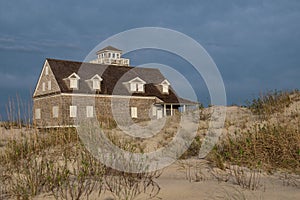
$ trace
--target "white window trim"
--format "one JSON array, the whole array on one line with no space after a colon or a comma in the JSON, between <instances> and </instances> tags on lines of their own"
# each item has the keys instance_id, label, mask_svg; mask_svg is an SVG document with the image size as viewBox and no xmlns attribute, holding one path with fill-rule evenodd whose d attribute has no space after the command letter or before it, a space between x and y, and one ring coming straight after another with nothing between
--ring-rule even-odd
<instances>
[{"instance_id":1,"label":"white window trim","mask_svg":"<svg viewBox=\"0 0 300 200\"><path fill-rule=\"evenodd\" d=\"M133 118L137 118L138 117L137 112L137 107L131 107L131 117Z\"/></svg>"},{"instance_id":2,"label":"white window trim","mask_svg":"<svg viewBox=\"0 0 300 200\"><path fill-rule=\"evenodd\" d=\"M86 116L87 118L91 118L94 117L94 107L92 106L86 106Z\"/></svg>"},{"instance_id":3,"label":"white window trim","mask_svg":"<svg viewBox=\"0 0 300 200\"><path fill-rule=\"evenodd\" d=\"M70 88L73 89L78 89L78 79L74 78L70 78Z\"/></svg>"},{"instance_id":4,"label":"white window trim","mask_svg":"<svg viewBox=\"0 0 300 200\"><path fill-rule=\"evenodd\" d=\"M51 90L51 81L48 81L48 90Z\"/></svg>"},{"instance_id":5,"label":"white window trim","mask_svg":"<svg viewBox=\"0 0 300 200\"><path fill-rule=\"evenodd\" d=\"M78 89L79 87L79 82L80 78L76 73L72 73L69 77L66 78L69 79L70 89Z\"/></svg>"},{"instance_id":6,"label":"white window trim","mask_svg":"<svg viewBox=\"0 0 300 200\"><path fill-rule=\"evenodd\" d=\"M152 116L156 116L157 110L156 106L152 106Z\"/></svg>"},{"instance_id":7,"label":"white window trim","mask_svg":"<svg viewBox=\"0 0 300 200\"><path fill-rule=\"evenodd\" d=\"M46 91L45 81L44 83L43 81L42 86L42 90L43 92Z\"/></svg>"},{"instance_id":8,"label":"white window trim","mask_svg":"<svg viewBox=\"0 0 300 200\"><path fill-rule=\"evenodd\" d=\"M49 73L49 67L47 65L45 68L45 75L48 75Z\"/></svg>"},{"instance_id":9,"label":"white window trim","mask_svg":"<svg viewBox=\"0 0 300 200\"><path fill-rule=\"evenodd\" d=\"M39 108L35 109L35 119L41 119L41 110L42 109Z\"/></svg>"},{"instance_id":10,"label":"white window trim","mask_svg":"<svg viewBox=\"0 0 300 200\"><path fill-rule=\"evenodd\" d=\"M145 92L145 90L144 86L146 83L145 81L138 77L135 78L127 82L122 83L125 84L129 84L129 91L132 92L141 92L139 93Z\"/></svg>"},{"instance_id":11,"label":"white window trim","mask_svg":"<svg viewBox=\"0 0 300 200\"><path fill-rule=\"evenodd\" d=\"M170 82L166 79L163 81L162 81L160 85L162 86L162 93L167 94L169 94L169 90Z\"/></svg>"},{"instance_id":12,"label":"white window trim","mask_svg":"<svg viewBox=\"0 0 300 200\"><path fill-rule=\"evenodd\" d=\"M59 114L59 107L57 106L53 106L52 109L52 114L53 118L58 118Z\"/></svg>"},{"instance_id":13,"label":"white window trim","mask_svg":"<svg viewBox=\"0 0 300 200\"><path fill-rule=\"evenodd\" d=\"M73 118L77 117L77 106L70 106L70 117Z\"/></svg>"}]
</instances>

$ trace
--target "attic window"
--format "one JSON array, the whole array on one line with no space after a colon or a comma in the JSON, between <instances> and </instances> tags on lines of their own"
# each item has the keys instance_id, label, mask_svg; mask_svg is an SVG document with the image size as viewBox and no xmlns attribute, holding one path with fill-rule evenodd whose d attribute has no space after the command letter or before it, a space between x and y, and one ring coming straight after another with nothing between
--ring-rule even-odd
<instances>
[{"instance_id":1,"label":"attic window","mask_svg":"<svg viewBox=\"0 0 300 200\"><path fill-rule=\"evenodd\" d=\"M163 93L168 93L168 85L162 85Z\"/></svg>"},{"instance_id":2,"label":"attic window","mask_svg":"<svg viewBox=\"0 0 300 200\"><path fill-rule=\"evenodd\" d=\"M170 84L168 80L164 80L160 85L162 86L162 93L167 94L169 93L169 86Z\"/></svg>"},{"instance_id":3,"label":"attic window","mask_svg":"<svg viewBox=\"0 0 300 200\"><path fill-rule=\"evenodd\" d=\"M71 74L68 78L70 81L70 88L73 89L78 89L78 84L80 77L75 73Z\"/></svg>"},{"instance_id":4,"label":"attic window","mask_svg":"<svg viewBox=\"0 0 300 200\"><path fill-rule=\"evenodd\" d=\"M103 80L97 73L96 75L91 78L92 79L86 80L89 81L91 82L91 88L94 90L101 90L101 81Z\"/></svg>"},{"instance_id":5,"label":"attic window","mask_svg":"<svg viewBox=\"0 0 300 200\"><path fill-rule=\"evenodd\" d=\"M147 83L138 77L135 78L130 81L126 83L130 84L129 85L129 88L130 92L140 92L140 93L145 91L144 86Z\"/></svg>"},{"instance_id":6,"label":"attic window","mask_svg":"<svg viewBox=\"0 0 300 200\"><path fill-rule=\"evenodd\" d=\"M49 67L47 65L45 68L45 75L48 75L49 73Z\"/></svg>"}]
</instances>

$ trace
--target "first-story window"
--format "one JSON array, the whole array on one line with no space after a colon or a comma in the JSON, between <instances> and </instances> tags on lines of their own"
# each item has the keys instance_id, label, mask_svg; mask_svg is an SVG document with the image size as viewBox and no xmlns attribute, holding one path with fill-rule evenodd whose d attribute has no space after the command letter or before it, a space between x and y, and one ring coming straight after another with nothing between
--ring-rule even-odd
<instances>
[{"instance_id":1,"label":"first-story window","mask_svg":"<svg viewBox=\"0 0 300 200\"><path fill-rule=\"evenodd\" d=\"M137 107L131 107L131 117L133 118L137 118Z\"/></svg>"},{"instance_id":2,"label":"first-story window","mask_svg":"<svg viewBox=\"0 0 300 200\"><path fill-rule=\"evenodd\" d=\"M156 116L156 112L157 112L156 106L153 106L152 109L152 115L155 116Z\"/></svg>"},{"instance_id":3,"label":"first-story window","mask_svg":"<svg viewBox=\"0 0 300 200\"><path fill-rule=\"evenodd\" d=\"M86 113L88 118L95 116L93 114L93 106L86 106Z\"/></svg>"},{"instance_id":4,"label":"first-story window","mask_svg":"<svg viewBox=\"0 0 300 200\"><path fill-rule=\"evenodd\" d=\"M70 106L70 117L77 117L77 106Z\"/></svg>"},{"instance_id":5,"label":"first-story window","mask_svg":"<svg viewBox=\"0 0 300 200\"><path fill-rule=\"evenodd\" d=\"M41 109L37 108L39 109L35 109L35 119L41 119Z\"/></svg>"},{"instance_id":6,"label":"first-story window","mask_svg":"<svg viewBox=\"0 0 300 200\"><path fill-rule=\"evenodd\" d=\"M59 110L58 106L53 106L52 110L53 118L58 118L58 110Z\"/></svg>"}]
</instances>

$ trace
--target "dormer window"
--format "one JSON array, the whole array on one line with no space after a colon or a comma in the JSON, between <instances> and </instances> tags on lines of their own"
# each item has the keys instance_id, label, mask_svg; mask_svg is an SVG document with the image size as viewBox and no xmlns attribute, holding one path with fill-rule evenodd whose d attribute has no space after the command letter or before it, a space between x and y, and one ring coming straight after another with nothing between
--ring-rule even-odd
<instances>
[{"instance_id":1,"label":"dormer window","mask_svg":"<svg viewBox=\"0 0 300 200\"><path fill-rule=\"evenodd\" d=\"M132 93L138 92L141 93L145 92L144 85L147 83L138 77L137 77L123 84L128 84L129 86L129 91Z\"/></svg>"},{"instance_id":2,"label":"dormer window","mask_svg":"<svg viewBox=\"0 0 300 200\"><path fill-rule=\"evenodd\" d=\"M103 79L97 74L95 75L90 79L86 81L90 81L91 83L91 88L94 90L101 90L101 82Z\"/></svg>"},{"instance_id":3,"label":"dormer window","mask_svg":"<svg viewBox=\"0 0 300 200\"><path fill-rule=\"evenodd\" d=\"M170 84L168 80L164 80L160 85L162 86L162 93L165 94L169 94L169 88Z\"/></svg>"},{"instance_id":4,"label":"dormer window","mask_svg":"<svg viewBox=\"0 0 300 200\"><path fill-rule=\"evenodd\" d=\"M71 74L68 78L70 82L70 89L79 89L79 85L78 87L80 78L76 73L72 73L74 74Z\"/></svg>"}]
</instances>

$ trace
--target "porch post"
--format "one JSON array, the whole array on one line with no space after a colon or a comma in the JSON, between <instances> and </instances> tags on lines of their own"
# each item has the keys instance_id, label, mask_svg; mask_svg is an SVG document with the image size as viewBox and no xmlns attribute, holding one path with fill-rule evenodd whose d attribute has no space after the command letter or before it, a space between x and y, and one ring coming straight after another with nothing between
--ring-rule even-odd
<instances>
[{"instance_id":1,"label":"porch post","mask_svg":"<svg viewBox=\"0 0 300 200\"><path fill-rule=\"evenodd\" d=\"M183 105L183 112L186 112L186 105Z\"/></svg>"},{"instance_id":2,"label":"porch post","mask_svg":"<svg viewBox=\"0 0 300 200\"><path fill-rule=\"evenodd\" d=\"M166 115L166 104L164 104L164 118Z\"/></svg>"},{"instance_id":3,"label":"porch post","mask_svg":"<svg viewBox=\"0 0 300 200\"><path fill-rule=\"evenodd\" d=\"M171 104L171 116L173 116L173 104Z\"/></svg>"}]
</instances>

